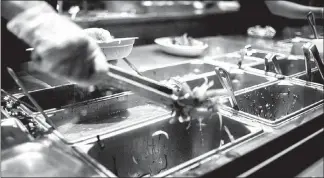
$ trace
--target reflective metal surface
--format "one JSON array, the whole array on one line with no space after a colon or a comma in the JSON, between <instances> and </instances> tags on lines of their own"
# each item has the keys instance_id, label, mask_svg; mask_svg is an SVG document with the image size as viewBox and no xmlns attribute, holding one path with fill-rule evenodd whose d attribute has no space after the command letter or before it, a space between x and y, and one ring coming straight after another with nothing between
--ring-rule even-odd
<instances>
[{"instance_id":1,"label":"reflective metal surface","mask_svg":"<svg viewBox=\"0 0 324 178\"><path fill-rule=\"evenodd\" d=\"M278 124L282 121L298 113L302 112L323 102L324 96L323 91L316 88L303 86L286 80L282 80L273 84L262 87L249 91L242 93L236 96L237 102L238 100L239 107L242 112L247 114L266 123L274 124ZM231 106L229 102L227 102L226 106Z\"/></svg>"},{"instance_id":2,"label":"reflective metal surface","mask_svg":"<svg viewBox=\"0 0 324 178\"><path fill-rule=\"evenodd\" d=\"M116 96L108 98L99 98L95 100L79 103L63 109L57 109L47 110L47 114L57 127L59 132L66 138L68 142L76 142L108 131L113 131L113 128L125 127L130 124L133 124L142 120L167 114L168 110L134 94L129 93L122 96Z\"/></svg>"},{"instance_id":3,"label":"reflective metal surface","mask_svg":"<svg viewBox=\"0 0 324 178\"><path fill-rule=\"evenodd\" d=\"M79 145L78 147L107 168L119 177L138 177L151 175L156 175L164 172L174 167L218 148L221 148L226 145L232 145L244 137L246 139L262 131L257 129L236 120L223 116L221 120L217 114L210 118L191 121L191 123L183 124L184 123L169 124L170 117L157 120L153 123L145 125L135 129L129 130L113 136L105 135L101 135L97 137L97 141L86 145Z\"/></svg>"},{"instance_id":4,"label":"reflective metal surface","mask_svg":"<svg viewBox=\"0 0 324 178\"><path fill-rule=\"evenodd\" d=\"M222 62L236 65L240 65L245 66L243 65L254 63L258 61L257 59L254 59L248 56L245 56L243 61L239 53L232 53L234 54L230 54L225 56L213 58L213 60L214 60L218 62Z\"/></svg>"},{"instance_id":5,"label":"reflective metal surface","mask_svg":"<svg viewBox=\"0 0 324 178\"><path fill-rule=\"evenodd\" d=\"M306 70L305 65L305 60L303 59L298 60L282 59L278 59L277 61L282 73L282 75L289 76ZM274 65L270 60L269 63L269 72L277 73ZM264 70L264 64L259 64L251 67L254 68L261 70ZM315 63L312 60L311 65L312 68L316 67Z\"/></svg>"},{"instance_id":6,"label":"reflective metal surface","mask_svg":"<svg viewBox=\"0 0 324 178\"><path fill-rule=\"evenodd\" d=\"M165 80L166 80L172 77L180 77L185 79L186 78L205 73L212 72L213 72L215 67L214 65L201 62L187 62L189 63L184 63L180 64L167 66L159 68L148 70L141 72L142 74L143 75L147 77L158 81Z\"/></svg>"},{"instance_id":7,"label":"reflective metal surface","mask_svg":"<svg viewBox=\"0 0 324 178\"><path fill-rule=\"evenodd\" d=\"M17 146L11 149L6 150L1 152L1 172L2 176L7 177L23 177L27 176L34 177L70 177L93 176L98 176L94 169L89 169L89 167L83 162L69 154L65 153L64 151L53 146L49 147L37 142L29 142Z\"/></svg>"},{"instance_id":8,"label":"reflective metal surface","mask_svg":"<svg viewBox=\"0 0 324 178\"><path fill-rule=\"evenodd\" d=\"M6 118L5 114L3 112L5 111L1 111L1 149L2 151L13 147L20 144L32 141L33 139L28 133L27 129L24 126L18 119L12 117Z\"/></svg>"},{"instance_id":9,"label":"reflective metal surface","mask_svg":"<svg viewBox=\"0 0 324 178\"><path fill-rule=\"evenodd\" d=\"M316 71L311 72L311 78L310 82L312 82L324 85L324 81L321 76L320 72L318 70ZM308 74L305 74L300 76L297 78L307 81L309 81L307 75Z\"/></svg>"},{"instance_id":10,"label":"reflective metal surface","mask_svg":"<svg viewBox=\"0 0 324 178\"><path fill-rule=\"evenodd\" d=\"M78 85L71 84L67 84L69 85L64 85L56 87L45 89L29 92L30 94L45 111L53 108L58 109L66 107L69 105L72 105L80 102L87 101L101 97L108 96L112 95L113 94L121 93L121 91L114 91L106 89L102 90L98 90L90 91L86 88L82 88L77 86ZM21 100L31 105L32 105L28 98L24 96L23 97L19 97ZM33 108L29 108L31 111L36 112Z\"/></svg>"},{"instance_id":11,"label":"reflective metal surface","mask_svg":"<svg viewBox=\"0 0 324 178\"><path fill-rule=\"evenodd\" d=\"M252 86L271 81L273 79L263 77L256 75L251 74L246 72L242 70L226 70L228 71L230 75L229 75L232 82L233 87L234 91L236 91L247 88ZM220 89L223 87L222 86L219 80L215 75L216 74L213 74L206 76L208 80L209 81L214 81L214 85L210 88L213 89ZM200 78L198 79L188 80L187 82L189 86L193 87L198 86L203 84L204 80L204 78Z\"/></svg>"}]
</instances>

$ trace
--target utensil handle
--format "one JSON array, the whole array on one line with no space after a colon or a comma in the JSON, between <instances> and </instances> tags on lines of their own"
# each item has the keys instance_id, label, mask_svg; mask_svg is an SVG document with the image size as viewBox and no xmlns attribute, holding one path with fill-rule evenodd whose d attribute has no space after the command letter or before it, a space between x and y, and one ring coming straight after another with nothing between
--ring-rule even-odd
<instances>
[{"instance_id":1,"label":"utensil handle","mask_svg":"<svg viewBox=\"0 0 324 178\"><path fill-rule=\"evenodd\" d=\"M309 12L307 15L307 19L309 23L309 25L310 25L315 37L315 39L318 39L318 34L316 29L316 25L315 16L313 12Z\"/></svg>"},{"instance_id":2,"label":"utensil handle","mask_svg":"<svg viewBox=\"0 0 324 178\"><path fill-rule=\"evenodd\" d=\"M178 98L173 94L173 90L151 79L144 77L132 74L124 71L115 66L111 66L106 74L105 78L102 80L105 80L111 85L117 88L124 90L129 90L134 92L142 96L158 103L161 103L168 106L173 106L173 105Z\"/></svg>"},{"instance_id":3,"label":"utensil handle","mask_svg":"<svg viewBox=\"0 0 324 178\"><path fill-rule=\"evenodd\" d=\"M311 67L311 56L310 51L306 45L302 45L304 46L302 47L305 59L305 63L306 75L308 81L311 81L312 76Z\"/></svg>"},{"instance_id":4,"label":"utensil handle","mask_svg":"<svg viewBox=\"0 0 324 178\"><path fill-rule=\"evenodd\" d=\"M273 54L274 53L270 53L265 56L265 61L268 61L266 62L267 64L267 68L269 71L269 61L272 61L273 64L276 72L278 74L282 74L281 68L277 59L277 55Z\"/></svg>"},{"instance_id":5,"label":"utensil handle","mask_svg":"<svg viewBox=\"0 0 324 178\"><path fill-rule=\"evenodd\" d=\"M224 69L219 67L216 67L215 69L216 75L220 81L224 89L226 89L230 94L231 98L233 102L233 107L235 110L239 110L238 103L236 99L234 94L234 90L230 77L229 73Z\"/></svg>"},{"instance_id":6,"label":"utensil handle","mask_svg":"<svg viewBox=\"0 0 324 178\"><path fill-rule=\"evenodd\" d=\"M57 129L56 128L54 124L48 117L44 112L43 110L34 99L28 92L28 91L24 86L15 73L12 68L7 67L7 69L9 73L16 83L22 90L23 92L29 99L37 109L43 116L46 120L51 126L53 129Z\"/></svg>"},{"instance_id":7,"label":"utensil handle","mask_svg":"<svg viewBox=\"0 0 324 178\"><path fill-rule=\"evenodd\" d=\"M305 57L308 63L310 69L310 64L311 54L314 57L315 61L315 62L320 73L323 80L324 80L324 64L321 58L317 48L316 45L310 42L303 45L303 49Z\"/></svg>"},{"instance_id":8,"label":"utensil handle","mask_svg":"<svg viewBox=\"0 0 324 178\"><path fill-rule=\"evenodd\" d=\"M138 70L127 58L123 58L123 59L127 65L133 69L138 75L143 76Z\"/></svg>"}]
</instances>

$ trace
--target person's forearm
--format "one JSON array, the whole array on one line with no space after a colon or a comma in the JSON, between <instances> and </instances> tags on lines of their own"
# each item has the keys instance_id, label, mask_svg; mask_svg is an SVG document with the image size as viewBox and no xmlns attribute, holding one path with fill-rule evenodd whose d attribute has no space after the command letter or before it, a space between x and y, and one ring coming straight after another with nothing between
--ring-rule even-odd
<instances>
[{"instance_id":1,"label":"person's forearm","mask_svg":"<svg viewBox=\"0 0 324 178\"><path fill-rule=\"evenodd\" d=\"M37 6L42 5L45 3L47 4L46 2L42 1L2 1L1 4L2 16L9 21L19 14L29 9ZM50 6L49 4L48 6Z\"/></svg>"},{"instance_id":2,"label":"person's forearm","mask_svg":"<svg viewBox=\"0 0 324 178\"><path fill-rule=\"evenodd\" d=\"M295 19L306 19L306 17L309 11L312 11L314 14L316 18L323 18L323 7L320 7L306 6L291 2L285 1L265 1L266 4L271 12L272 13L276 15L288 18Z\"/></svg>"}]
</instances>

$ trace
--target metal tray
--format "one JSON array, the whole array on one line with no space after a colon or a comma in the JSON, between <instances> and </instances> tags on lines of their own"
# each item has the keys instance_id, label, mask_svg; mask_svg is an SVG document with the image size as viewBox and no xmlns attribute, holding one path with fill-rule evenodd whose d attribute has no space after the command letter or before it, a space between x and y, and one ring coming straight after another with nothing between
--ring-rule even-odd
<instances>
[{"instance_id":1,"label":"metal tray","mask_svg":"<svg viewBox=\"0 0 324 178\"><path fill-rule=\"evenodd\" d=\"M169 111L143 98L142 98L129 92L124 94L110 96L77 103L68 107L57 109L53 108L45 111L59 131L65 138L68 143L75 143L102 133L113 131L116 129L125 127L131 124L154 117L160 116L169 113ZM42 117L38 112L32 112L27 108L23 109L28 111L33 115L39 118Z\"/></svg>"},{"instance_id":2,"label":"metal tray","mask_svg":"<svg viewBox=\"0 0 324 178\"><path fill-rule=\"evenodd\" d=\"M324 96L323 89L320 89L317 87L306 86L298 82L286 80L280 80L278 81L258 86L251 90L242 91L236 95L236 99L238 103L240 109L239 113L243 113L252 119L255 119L265 124L272 126L277 126L286 120L297 115L322 104L324 100ZM230 102L226 102L227 108L230 108Z\"/></svg>"},{"instance_id":3,"label":"metal tray","mask_svg":"<svg viewBox=\"0 0 324 178\"><path fill-rule=\"evenodd\" d=\"M165 108L146 99L133 94L132 92L126 92L115 94L109 96L99 97L102 95L93 95L72 85L67 85L67 86L32 92L30 93L40 104L58 129L59 132L66 138L69 143L74 143L79 142L89 137L119 128L125 127L130 124L168 114L171 112ZM274 78L257 76L239 69L235 69L233 70L228 70L234 82L234 89L237 90L249 87L270 81L275 80ZM204 77L216 81L213 88L222 88L221 84L215 76L214 71L202 74L191 79L187 78L189 86L193 87L200 85L204 82ZM41 117L39 113L34 111L30 108L24 107L25 110L32 115ZM214 70L215 65L207 64L209 65L204 64L205 67L201 67L201 68ZM166 68L154 69L148 72L170 70L167 66ZM192 65L192 63L177 66L185 70L184 66ZM170 71L181 71L174 69ZM27 101L25 97L22 97L22 99ZM171 72L166 72L171 76Z\"/></svg>"},{"instance_id":4,"label":"metal tray","mask_svg":"<svg viewBox=\"0 0 324 178\"><path fill-rule=\"evenodd\" d=\"M275 79L270 77L265 77L257 75L255 75L246 71L245 71L237 69L233 70L226 70L229 72L232 84L233 84L234 91L238 91L239 90L244 89L263 83L264 83L276 80ZM214 85L209 89L219 89L223 88L219 80L216 76L216 75L211 73L211 74L204 75L203 77L196 79L188 80L186 81L190 87L194 88L195 86L199 86L203 84L205 80L204 78L207 78L209 82L210 81L214 81Z\"/></svg>"},{"instance_id":5,"label":"metal tray","mask_svg":"<svg viewBox=\"0 0 324 178\"><path fill-rule=\"evenodd\" d=\"M143 75L154 80L159 81L166 80L172 77L180 77L184 79L189 78L202 74L214 71L215 67L213 64L206 63L202 61L192 60L193 61L179 63L160 67L159 68L149 69L146 70L141 72L142 74Z\"/></svg>"},{"instance_id":6,"label":"metal tray","mask_svg":"<svg viewBox=\"0 0 324 178\"><path fill-rule=\"evenodd\" d=\"M5 150L1 152L1 172L2 176L7 177L23 177L27 176L34 177L51 177L55 176L60 177L67 177L100 176L92 167L92 169L86 164L72 155L66 153L62 150L52 146L50 147L44 145L39 142L29 142L17 146L11 149Z\"/></svg>"},{"instance_id":7,"label":"metal tray","mask_svg":"<svg viewBox=\"0 0 324 178\"><path fill-rule=\"evenodd\" d=\"M282 75L286 76L290 76L295 74L306 70L305 65L305 59L300 59L294 60L285 58L283 59L278 59L278 63L282 72ZM253 68L264 71L264 66L265 68L264 61L263 63L252 66L252 68ZM275 68L272 62L270 60L269 63L269 70L268 72L276 73ZM315 68L316 66L315 62L311 61L311 68Z\"/></svg>"},{"instance_id":8,"label":"metal tray","mask_svg":"<svg viewBox=\"0 0 324 178\"><path fill-rule=\"evenodd\" d=\"M151 176L162 177L180 170L190 165L200 161L253 137L262 133L262 129L256 125L251 123L245 122L240 117L240 121L235 117L230 117L224 114L221 120L217 114L212 117L201 120L194 120L189 123L183 123L169 124L169 120L173 117L168 116L157 118L144 123L138 124L123 130L109 134L104 134L88 140L82 143L75 145L80 151L86 153L96 160L117 176L122 177L134 177ZM154 135L158 131L168 133L165 134Z\"/></svg>"},{"instance_id":9,"label":"metal tray","mask_svg":"<svg viewBox=\"0 0 324 178\"><path fill-rule=\"evenodd\" d=\"M62 108L67 107L70 105L103 97L109 97L109 96L117 94L122 93L122 91L118 91L116 90L114 91L106 89L92 91L91 93L88 89L79 87L77 85L73 84L69 84L67 85L63 85L55 87L39 90L34 91L30 92L30 94L37 102L42 108L44 111L52 109L58 109ZM20 94L18 94L14 96L16 96L21 100L31 105L34 105L29 101L28 97L24 96ZM36 112L33 108L29 108L32 112Z\"/></svg>"},{"instance_id":10,"label":"metal tray","mask_svg":"<svg viewBox=\"0 0 324 178\"><path fill-rule=\"evenodd\" d=\"M313 71L312 72L312 76L311 81L308 82L312 82L317 84L324 85L324 81L321 76L320 72L317 70ZM304 73L300 75L295 76L299 79L306 81L308 81L306 73Z\"/></svg>"},{"instance_id":11,"label":"metal tray","mask_svg":"<svg viewBox=\"0 0 324 178\"><path fill-rule=\"evenodd\" d=\"M217 61L215 62L220 62L233 65L237 65L238 63L241 59L241 57L239 53L235 52L234 53L226 54L227 55L212 58L212 60ZM246 56L242 62L242 66L244 66L249 64L253 64L254 63L259 62L259 59L253 58Z\"/></svg>"}]
</instances>

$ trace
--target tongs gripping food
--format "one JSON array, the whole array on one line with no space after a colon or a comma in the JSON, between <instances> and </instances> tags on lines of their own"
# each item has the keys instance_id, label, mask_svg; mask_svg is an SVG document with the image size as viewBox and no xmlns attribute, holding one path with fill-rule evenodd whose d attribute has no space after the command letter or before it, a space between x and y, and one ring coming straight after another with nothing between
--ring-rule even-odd
<instances>
[{"instance_id":1,"label":"tongs gripping food","mask_svg":"<svg viewBox=\"0 0 324 178\"><path fill-rule=\"evenodd\" d=\"M155 81L151 79L141 76L126 72L119 68L115 66L111 66L106 74L106 78L103 80L106 80L108 84L120 89L125 90L129 90L146 98L161 104L163 104L169 107L173 110L183 110L184 107L188 108L192 108L200 105L199 101L191 97L190 94L182 96L178 96L174 90Z\"/></svg>"}]
</instances>

